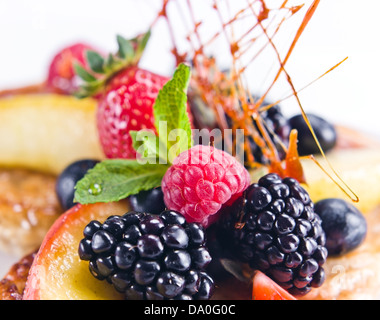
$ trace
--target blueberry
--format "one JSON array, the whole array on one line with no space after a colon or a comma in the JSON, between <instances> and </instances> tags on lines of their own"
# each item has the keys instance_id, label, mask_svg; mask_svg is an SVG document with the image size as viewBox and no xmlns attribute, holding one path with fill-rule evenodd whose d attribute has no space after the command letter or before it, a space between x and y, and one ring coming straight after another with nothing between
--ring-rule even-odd
<instances>
[{"instance_id":1,"label":"blueberry","mask_svg":"<svg viewBox=\"0 0 380 320\"><path fill-rule=\"evenodd\" d=\"M57 179L55 188L58 199L64 211L69 209L74 206L74 188L77 182L84 177L88 170L94 167L99 161L95 160L86 159L84 160L80 160L73 163L66 167L58 177Z\"/></svg>"},{"instance_id":2,"label":"blueberry","mask_svg":"<svg viewBox=\"0 0 380 320\"><path fill-rule=\"evenodd\" d=\"M129 199L132 210L139 212L143 212L147 213L158 214L165 210L165 204L163 198L163 193L161 187L157 187L147 191L142 191L137 194L129 196Z\"/></svg>"},{"instance_id":3,"label":"blueberry","mask_svg":"<svg viewBox=\"0 0 380 320\"><path fill-rule=\"evenodd\" d=\"M367 233L367 224L365 218L359 210L354 205L347 202L342 199L334 198L326 199L320 201L315 204L315 212L318 214L322 221L322 227L326 235L326 247L330 256L335 255L342 255L358 247L363 241Z\"/></svg>"},{"instance_id":4,"label":"blueberry","mask_svg":"<svg viewBox=\"0 0 380 320\"><path fill-rule=\"evenodd\" d=\"M296 115L289 119L289 122L292 129L297 129L298 133L298 150L300 155L319 154L320 152L314 139L302 115ZM330 123L324 119L316 115L312 114L306 114L314 131L316 136L318 139L324 152L328 152L329 150L333 149L336 144L337 134L334 126Z\"/></svg>"}]
</instances>

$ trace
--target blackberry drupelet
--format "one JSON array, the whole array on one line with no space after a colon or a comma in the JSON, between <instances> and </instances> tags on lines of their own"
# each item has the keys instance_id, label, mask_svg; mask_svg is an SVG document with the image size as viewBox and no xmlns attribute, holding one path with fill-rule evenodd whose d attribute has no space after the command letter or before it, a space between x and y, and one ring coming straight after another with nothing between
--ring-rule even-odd
<instances>
[{"instance_id":1,"label":"blackberry drupelet","mask_svg":"<svg viewBox=\"0 0 380 320\"><path fill-rule=\"evenodd\" d=\"M84 237L80 242L78 252L81 260L89 261L90 272L96 279L109 281L117 291L125 294L125 299L164 300L178 299L185 300L206 300L211 298L214 288L214 281L204 270L212 259L205 245L205 234L202 226L195 223L187 223L184 217L178 212L167 210L157 215L132 211L120 216L110 216L103 224L95 220L90 222L83 230Z\"/></svg>"},{"instance_id":2,"label":"blackberry drupelet","mask_svg":"<svg viewBox=\"0 0 380 320\"><path fill-rule=\"evenodd\" d=\"M310 291L311 287L319 287L324 281L325 275L323 267L327 257L327 250L325 246L326 238L322 226L320 217L314 211L314 206L308 194L298 182L292 178L281 179L277 174L268 174L260 179L257 184L252 184L246 191L245 195L236 200L228 212L223 214L219 222L220 238L228 248L228 253L233 255L241 261L249 264L251 268L262 271L294 295L303 295Z\"/></svg>"}]
</instances>

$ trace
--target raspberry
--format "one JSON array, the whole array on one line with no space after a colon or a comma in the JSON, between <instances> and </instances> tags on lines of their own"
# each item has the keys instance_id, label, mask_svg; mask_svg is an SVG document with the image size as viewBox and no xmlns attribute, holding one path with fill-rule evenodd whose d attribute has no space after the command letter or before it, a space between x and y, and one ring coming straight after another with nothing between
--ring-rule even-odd
<instances>
[{"instance_id":1,"label":"raspberry","mask_svg":"<svg viewBox=\"0 0 380 320\"><path fill-rule=\"evenodd\" d=\"M163 178L162 183L162 188L164 195L164 200L167 208L181 212L189 222L199 222L206 228L218 218L216 214L224 204L237 198L250 185L250 177L248 171L232 156L225 152L209 146L196 145L190 149L181 153L173 162Z\"/></svg>"},{"instance_id":2,"label":"raspberry","mask_svg":"<svg viewBox=\"0 0 380 320\"><path fill-rule=\"evenodd\" d=\"M327 257L326 238L320 217L314 211L314 205L308 194L296 180L291 178L282 179L276 174L267 174L256 183L248 187L244 197L237 199L233 205L226 209L218 223L218 238L228 248L226 253L231 254L239 260L248 263L254 270L260 270L294 295L303 295L310 291L312 287L319 287L324 281L325 275L323 267Z\"/></svg>"},{"instance_id":3,"label":"raspberry","mask_svg":"<svg viewBox=\"0 0 380 320\"><path fill-rule=\"evenodd\" d=\"M205 245L206 238L203 227L195 223L187 223L184 217L178 212L167 210L156 215L132 211L121 216L115 215L108 217L103 224L95 220L88 223L83 232L84 237L80 242L78 251L80 259L89 262L89 268L92 275L99 280L105 280L112 284L117 291L125 294L125 298L129 300L209 300L214 292L214 280L204 271L212 259Z\"/></svg>"}]
</instances>

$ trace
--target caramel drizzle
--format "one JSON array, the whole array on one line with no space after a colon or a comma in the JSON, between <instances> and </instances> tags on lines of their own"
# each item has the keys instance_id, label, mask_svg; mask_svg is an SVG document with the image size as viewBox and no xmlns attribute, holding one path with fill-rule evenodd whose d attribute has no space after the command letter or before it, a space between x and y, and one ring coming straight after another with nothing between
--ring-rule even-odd
<instances>
[{"instance_id":1,"label":"caramel drizzle","mask_svg":"<svg viewBox=\"0 0 380 320\"><path fill-rule=\"evenodd\" d=\"M186 9L181 8L177 1L163 0L163 7L152 27L161 16L166 20L173 46L172 52L178 63L191 60L193 67L192 83L205 103L215 111L217 126L222 130L228 128L227 117L232 121L232 130L239 129L244 129L246 134L243 147L247 158L245 164L252 168L264 166L256 161L249 145L249 137L260 147L264 155L269 161L268 170L284 176L293 176L302 182L306 182L297 149L297 132L291 132L288 146L280 145L286 153L286 158L282 161L279 156L274 140L279 140L266 125L260 114L282 101L291 97L295 98L300 108L302 114L320 150L322 157L327 161L327 167L332 171L332 175L312 156L307 157L318 165L332 180L340 189L354 201L358 201L358 197L353 191L342 179L328 160L310 124L298 95L303 90L336 68L348 58L343 60L306 86L299 90L295 88L291 77L286 69L286 65L299 40L316 11L321 0L314 0L308 8L293 38L284 58L282 58L274 40L276 36L288 20L302 9L305 5L288 6L288 1L284 0L277 8L269 8L265 0L246 0L246 5L232 14L229 1L212 0L212 8L218 16L221 28L206 40L202 38L200 31L202 23L196 19L191 0L186 0ZM247 89L245 73L254 61L268 48L272 49L279 65L278 69L272 81L265 91L256 101ZM180 53L178 48L173 26L167 10L168 4L177 2L178 12L183 16L189 15L192 24L189 28L189 32L186 38L191 48L190 52ZM232 61L229 75L218 70L215 59L205 54L206 49L222 36L229 44ZM270 105L263 105L265 99L278 81L281 75L285 75L292 92L284 98ZM236 38L235 25L247 19L252 19L253 24ZM226 19L223 15L222 4L226 6L230 17ZM236 150L236 140L224 142L233 145L232 150ZM264 38L264 43L258 42ZM275 136L273 140L270 135ZM251 50L255 49L252 55Z\"/></svg>"}]
</instances>

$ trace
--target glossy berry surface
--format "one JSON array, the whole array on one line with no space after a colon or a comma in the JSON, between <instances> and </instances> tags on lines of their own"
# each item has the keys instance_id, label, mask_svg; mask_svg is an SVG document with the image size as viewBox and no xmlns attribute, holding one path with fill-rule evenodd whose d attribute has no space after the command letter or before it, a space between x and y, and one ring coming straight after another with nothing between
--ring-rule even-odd
<instances>
[{"instance_id":1,"label":"glossy berry surface","mask_svg":"<svg viewBox=\"0 0 380 320\"><path fill-rule=\"evenodd\" d=\"M224 212L219 222L219 238L232 255L241 261L248 263L253 269L261 271L294 295L303 295L310 291L311 287L318 287L324 282L325 274L322 266L325 262L327 257L327 250L325 246L325 234L322 228L320 217L314 212L313 205L308 194L296 180L291 178L281 179L277 174L268 174L247 189L244 197L240 197L230 208Z\"/></svg>"},{"instance_id":2,"label":"glossy berry surface","mask_svg":"<svg viewBox=\"0 0 380 320\"><path fill-rule=\"evenodd\" d=\"M89 270L96 279L109 281L117 291L125 294L126 299L137 300L170 300L174 299L187 300L203 300L210 299L214 290L214 280L204 271L212 259L205 245L205 235L202 226L195 223L187 223L183 216L178 212L166 210L157 215L130 211L122 216L112 215L103 223L93 220L87 225L83 232L84 237L80 242L78 250L80 259L89 261Z\"/></svg>"},{"instance_id":3,"label":"glossy berry surface","mask_svg":"<svg viewBox=\"0 0 380 320\"><path fill-rule=\"evenodd\" d=\"M99 161L95 160L87 159L83 159L75 162L66 167L58 177L56 183L55 190L60 203L64 211L68 210L70 208L74 205L74 194L75 192L74 188L77 182L84 177L88 170L94 167Z\"/></svg>"},{"instance_id":4,"label":"glossy berry surface","mask_svg":"<svg viewBox=\"0 0 380 320\"><path fill-rule=\"evenodd\" d=\"M364 241L367 233L367 225L366 220L362 213L352 204L342 199L336 198L327 199L321 200L315 204L315 212L319 215L322 220L322 226L326 234L326 245L329 255L334 256L342 255L355 249Z\"/></svg>"},{"instance_id":5,"label":"glossy berry surface","mask_svg":"<svg viewBox=\"0 0 380 320\"><path fill-rule=\"evenodd\" d=\"M140 212L150 213L154 214L158 214L165 210L165 205L164 201L163 194L161 187L157 187L150 190L138 192L140 193L133 195L129 196L129 202L132 210Z\"/></svg>"},{"instance_id":6,"label":"glossy berry surface","mask_svg":"<svg viewBox=\"0 0 380 320\"><path fill-rule=\"evenodd\" d=\"M278 139L283 145L287 146L291 128L288 120L282 112L279 105L276 105L265 111L261 114L261 118L265 125L268 130L268 134L274 143L281 159L285 157L285 153L283 149L280 145ZM268 160L264 154L259 146L251 138L249 139L250 143L251 151L254 157L256 162L268 164ZM255 123L256 129L257 127Z\"/></svg>"},{"instance_id":7,"label":"glossy berry surface","mask_svg":"<svg viewBox=\"0 0 380 320\"><path fill-rule=\"evenodd\" d=\"M307 116L318 140L324 152L328 152L335 147L337 139L337 134L335 128L331 123L324 119L316 115L312 114L307 114ZM297 129L298 133L298 150L300 155L319 154L320 152L316 143L302 115L296 115L289 119L289 123L292 129Z\"/></svg>"},{"instance_id":8,"label":"glossy berry surface","mask_svg":"<svg viewBox=\"0 0 380 320\"><path fill-rule=\"evenodd\" d=\"M240 195L248 187L250 180L248 171L233 157L225 152L210 146L196 145L190 149L181 153L174 160L171 167L167 171L162 180L162 190L164 194L164 200L167 208L181 212L189 222L199 222L206 228L218 218L216 214L224 204Z\"/></svg>"},{"instance_id":9,"label":"glossy berry surface","mask_svg":"<svg viewBox=\"0 0 380 320\"><path fill-rule=\"evenodd\" d=\"M128 132L132 130L150 129L155 131L153 112L153 105L157 96L159 91L169 79L134 66L122 70L111 78L103 94L98 100L97 123L100 139L105 155L109 158L122 158L133 159L137 156L132 144L132 139Z\"/></svg>"},{"instance_id":10,"label":"glossy berry surface","mask_svg":"<svg viewBox=\"0 0 380 320\"><path fill-rule=\"evenodd\" d=\"M50 90L56 93L61 94L73 94L79 87L79 79L76 75L73 66L74 62L81 64L85 68L87 67L86 54L86 50L93 50L91 46L81 43L77 43L67 47L63 49L55 55L49 67L48 75L47 80L47 85Z\"/></svg>"}]
</instances>

